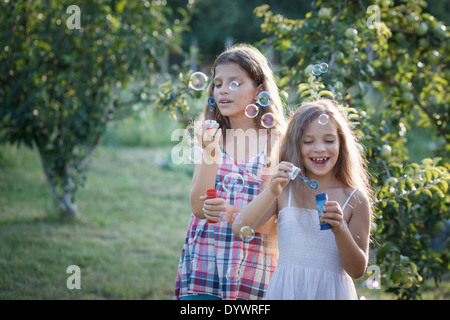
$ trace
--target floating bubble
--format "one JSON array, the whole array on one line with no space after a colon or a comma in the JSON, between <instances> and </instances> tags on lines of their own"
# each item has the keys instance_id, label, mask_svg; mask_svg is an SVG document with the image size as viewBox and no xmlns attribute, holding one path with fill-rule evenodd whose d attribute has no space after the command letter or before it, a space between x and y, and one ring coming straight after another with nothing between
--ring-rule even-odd
<instances>
[{"instance_id":1,"label":"floating bubble","mask_svg":"<svg viewBox=\"0 0 450 320\"><path fill-rule=\"evenodd\" d=\"M319 124L324 125L326 125L327 124L329 120L329 116L326 114L321 114L318 118L318 120Z\"/></svg>"},{"instance_id":2,"label":"floating bubble","mask_svg":"<svg viewBox=\"0 0 450 320\"><path fill-rule=\"evenodd\" d=\"M193 89L193 90L200 91L205 89L207 85L208 78L204 73L200 72L195 72L191 74L189 83L189 87Z\"/></svg>"},{"instance_id":3,"label":"floating bubble","mask_svg":"<svg viewBox=\"0 0 450 320\"><path fill-rule=\"evenodd\" d=\"M240 230L239 235L242 240L247 242L251 241L254 237L255 235L255 231L249 226L243 226Z\"/></svg>"},{"instance_id":4,"label":"floating bubble","mask_svg":"<svg viewBox=\"0 0 450 320\"><path fill-rule=\"evenodd\" d=\"M320 63L319 68L321 73L326 73L328 71L329 67L327 63Z\"/></svg>"},{"instance_id":5,"label":"floating bubble","mask_svg":"<svg viewBox=\"0 0 450 320\"><path fill-rule=\"evenodd\" d=\"M242 219L241 215L239 213L235 213L234 215L233 213L234 220L233 222L238 224L242 223L243 220Z\"/></svg>"},{"instance_id":6,"label":"floating bubble","mask_svg":"<svg viewBox=\"0 0 450 320\"><path fill-rule=\"evenodd\" d=\"M189 157L190 161L195 162L193 163L198 163L202 161L203 155L204 150L201 147L197 146L193 146L192 148L191 146Z\"/></svg>"},{"instance_id":7,"label":"floating bubble","mask_svg":"<svg viewBox=\"0 0 450 320\"><path fill-rule=\"evenodd\" d=\"M244 187L244 178L238 173L232 173L234 172L227 174L224 178L222 182L222 185L225 191L230 193L233 194L238 193L242 191Z\"/></svg>"},{"instance_id":8,"label":"floating bubble","mask_svg":"<svg viewBox=\"0 0 450 320\"><path fill-rule=\"evenodd\" d=\"M259 109L257 105L253 104L249 104L245 109L245 115L250 118L253 118L257 116L259 111Z\"/></svg>"},{"instance_id":9,"label":"floating bubble","mask_svg":"<svg viewBox=\"0 0 450 320\"><path fill-rule=\"evenodd\" d=\"M225 275L227 280L232 281L240 281L242 275L242 271L236 266L232 266L228 268Z\"/></svg>"},{"instance_id":10,"label":"floating bubble","mask_svg":"<svg viewBox=\"0 0 450 320\"><path fill-rule=\"evenodd\" d=\"M269 106L271 103L271 97L270 93L266 91L261 91L263 92L259 93L257 102L260 106L265 107Z\"/></svg>"},{"instance_id":11,"label":"floating bubble","mask_svg":"<svg viewBox=\"0 0 450 320\"><path fill-rule=\"evenodd\" d=\"M268 129L273 127L275 124L275 116L271 113L265 113L261 118L261 125Z\"/></svg>"},{"instance_id":12,"label":"floating bubble","mask_svg":"<svg viewBox=\"0 0 450 320\"><path fill-rule=\"evenodd\" d=\"M236 90L240 85L241 84L236 81L231 81L229 85L230 90Z\"/></svg>"},{"instance_id":13,"label":"floating bubble","mask_svg":"<svg viewBox=\"0 0 450 320\"><path fill-rule=\"evenodd\" d=\"M194 259L192 260L191 260L190 264L192 272L193 271L195 271L199 269L199 264L197 260L198 259Z\"/></svg>"},{"instance_id":14,"label":"floating bubble","mask_svg":"<svg viewBox=\"0 0 450 320\"><path fill-rule=\"evenodd\" d=\"M229 214L226 212L220 212L220 220L224 222L228 222L229 220Z\"/></svg>"},{"instance_id":15,"label":"floating bubble","mask_svg":"<svg viewBox=\"0 0 450 320\"><path fill-rule=\"evenodd\" d=\"M208 103L212 108L216 103L215 98L213 97L209 97L207 101L208 101Z\"/></svg>"},{"instance_id":16,"label":"floating bubble","mask_svg":"<svg viewBox=\"0 0 450 320\"><path fill-rule=\"evenodd\" d=\"M321 75L320 65L318 64L317 64L313 66L312 69L312 73L314 76L318 76Z\"/></svg>"}]
</instances>

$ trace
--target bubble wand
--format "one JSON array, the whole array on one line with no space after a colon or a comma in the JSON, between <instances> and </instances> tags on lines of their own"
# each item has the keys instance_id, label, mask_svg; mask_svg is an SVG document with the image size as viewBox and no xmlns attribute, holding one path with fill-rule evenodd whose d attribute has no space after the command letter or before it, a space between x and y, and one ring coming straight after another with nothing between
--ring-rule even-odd
<instances>
[{"instance_id":1,"label":"bubble wand","mask_svg":"<svg viewBox=\"0 0 450 320\"><path fill-rule=\"evenodd\" d=\"M300 170L299 168L294 166L292 171L287 173L290 175L291 180L293 180L297 177L300 177L304 182L308 184L311 189L317 189L319 185L317 181L313 179L311 180L307 179L309 178L304 177L299 174Z\"/></svg>"},{"instance_id":2,"label":"bubble wand","mask_svg":"<svg viewBox=\"0 0 450 320\"><path fill-rule=\"evenodd\" d=\"M216 103L215 98L213 97L209 97L208 100L208 104L210 105L209 109L210 113L210 121L212 121L212 114L214 107L214 106Z\"/></svg>"}]
</instances>

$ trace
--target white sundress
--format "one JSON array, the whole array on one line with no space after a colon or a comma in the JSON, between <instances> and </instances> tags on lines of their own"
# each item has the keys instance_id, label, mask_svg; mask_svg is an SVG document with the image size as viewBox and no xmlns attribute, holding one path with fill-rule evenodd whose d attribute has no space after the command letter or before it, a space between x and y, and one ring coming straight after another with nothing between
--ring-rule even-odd
<instances>
[{"instance_id":1,"label":"white sundress","mask_svg":"<svg viewBox=\"0 0 450 320\"><path fill-rule=\"evenodd\" d=\"M288 206L279 211L277 228L278 234L278 243L279 253L278 266L269 283L265 299L272 300L334 300L357 299L357 293L352 279L345 271L341 264L338 250L333 232L329 230L320 230L318 211L314 209L291 207L291 186L289 186L289 195ZM341 209L344 210L350 199L358 189L354 189Z\"/></svg>"}]
</instances>

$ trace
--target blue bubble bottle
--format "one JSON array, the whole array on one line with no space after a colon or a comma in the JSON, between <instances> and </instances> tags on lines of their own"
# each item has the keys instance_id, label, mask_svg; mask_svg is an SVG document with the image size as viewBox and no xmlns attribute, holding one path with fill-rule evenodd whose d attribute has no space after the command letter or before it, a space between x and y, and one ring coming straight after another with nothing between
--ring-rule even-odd
<instances>
[{"instance_id":1,"label":"blue bubble bottle","mask_svg":"<svg viewBox=\"0 0 450 320\"><path fill-rule=\"evenodd\" d=\"M328 199L327 194L325 193L320 193L322 194L318 194L315 196L316 198L317 209L319 214L319 219L320 221L320 216L324 213L323 210ZM332 228L332 226L326 223L322 222L320 224L320 230L327 230Z\"/></svg>"}]
</instances>

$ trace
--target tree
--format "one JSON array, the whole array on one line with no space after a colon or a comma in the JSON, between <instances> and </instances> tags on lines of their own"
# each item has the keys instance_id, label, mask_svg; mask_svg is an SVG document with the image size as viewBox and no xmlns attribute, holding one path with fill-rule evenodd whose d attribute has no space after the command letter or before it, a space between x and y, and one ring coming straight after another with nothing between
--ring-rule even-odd
<instances>
[{"instance_id":1,"label":"tree","mask_svg":"<svg viewBox=\"0 0 450 320\"><path fill-rule=\"evenodd\" d=\"M445 241L444 248L438 252L431 249L432 235L442 228L450 217L448 196L450 135L448 123L450 98L448 91L450 76L448 69L450 58L450 36L445 24L422 10L428 3L418 0L402 1L397 5L390 1L356 1L344 0L331 2L318 0L304 19L296 20L271 12L269 6L264 5L255 9L256 14L264 20L261 26L266 35L261 44L272 47L281 55L283 67L280 74L280 85L282 89L297 88L297 95L291 103L298 103L321 96L333 97L348 108L349 116L361 142L364 146L375 191L374 248L376 252L376 262L383 272L382 285L401 299L420 298L420 283L427 278L434 278L436 285L440 280L440 274L449 268L448 237ZM425 159L420 163L413 163L408 160L405 145L405 133L413 122L443 138L446 143L436 151L435 157ZM328 72L316 76L311 73L314 65L322 62L328 63Z\"/></svg>"},{"instance_id":2,"label":"tree","mask_svg":"<svg viewBox=\"0 0 450 320\"><path fill-rule=\"evenodd\" d=\"M180 35L186 26L188 15L186 9L180 9L181 19L170 20L173 11L165 6L165 1L77 1L77 5L69 7L65 1L4 1L0 2L0 42L2 46L0 50L0 143L24 144L35 149L40 157L45 174L53 195L64 214L71 216L76 214L75 194L77 189L83 181L86 168L86 160L98 143L108 123L126 105L118 93L131 81L142 83L141 87L153 85L152 79L160 64L161 58L180 47ZM130 104L141 99L139 88Z\"/></svg>"}]
</instances>

